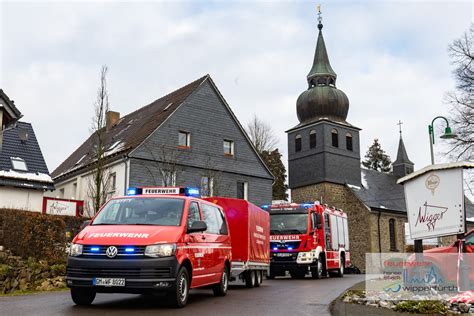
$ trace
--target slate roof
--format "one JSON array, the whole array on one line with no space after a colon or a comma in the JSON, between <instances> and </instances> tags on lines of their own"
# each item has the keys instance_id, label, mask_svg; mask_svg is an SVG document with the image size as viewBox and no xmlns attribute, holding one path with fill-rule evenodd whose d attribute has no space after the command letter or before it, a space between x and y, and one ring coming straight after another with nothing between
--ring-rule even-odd
<instances>
[{"instance_id":1,"label":"slate roof","mask_svg":"<svg viewBox=\"0 0 474 316\"><path fill-rule=\"evenodd\" d=\"M9 125L8 123L13 123L22 117L21 113L17 108L14 103L12 99L11 101L10 99L2 89L0 89L0 98L4 100L6 113L9 117L7 120L7 125Z\"/></svg>"},{"instance_id":2,"label":"slate roof","mask_svg":"<svg viewBox=\"0 0 474 316\"><path fill-rule=\"evenodd\" d=\"M43 189L53 190L54 188L51 178L35 134L31 124L24 122L17 122L14 127L6 129L3 134L3 141L0 150L0 185L16 186ZM12 166L11 157L18 157L23 159L26 163L28 171L24 172L20 171L14 171ZM20 130L28 135L27 141L22 142L19 135Z\"/></svg>"},{"instance_id":3,"label":"slate roof","mask_svg":"<svg viewBox=\"0 0 474 316\"><path fill-rule=\"evenodd\" d=\"M406 151L402 136L400 135L399 144L397 153L397 157L395 162L393 162L393 165L401 164L406 163L414 165L412 164L414 163L410 161L408 157L407 151Z\"/></svg>"},{"instance_id":4,"label":"slate roof","mask_svg":"<svg viewBox=\"0 0 474 316\"><path fill-rule=\"evenodd\" d=\"M348 185L357 198L367 206L372 209L380 210L390 212L406 213L406 208L403 185L397 183L397 177L393 175L380 172L373 170L361 169L361 177L362 187L352 185ZM474 205L466 196L465 198L466 218L474 218Z\"/></svg>"},{"instance_id":5,"label":"slate roof","mask_svg":"<svg viewBox=\"0 0 474 316\"><path fill-rule=\"evenodd\" d=\"M189 95L199 87L210 76L206 75L186 85L123 117L105 134L106 150L106 156L112 161L128 153L139 145L175 111ZM76 171L91 166L95 161L95 157L90 153L93 153L94 140L96 136L93 134L80 146L62 163L51 173L54 180L59 180Z\"/></svg>"}]
</instances>

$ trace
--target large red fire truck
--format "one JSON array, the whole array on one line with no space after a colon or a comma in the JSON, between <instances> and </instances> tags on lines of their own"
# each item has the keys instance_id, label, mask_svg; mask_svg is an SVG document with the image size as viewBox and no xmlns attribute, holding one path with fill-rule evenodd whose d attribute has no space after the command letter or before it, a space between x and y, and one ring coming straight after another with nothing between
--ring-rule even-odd
<instances>
[{"instance_id":1,"label":"large red fire truck","mask_svg":"<svg viewBox=\"0 0 474 316\"><path fill-rule=\"evenodd\" d=\"M342 211L315 202L300 204L296 203L265 205L261 207L270 212L270 268L267 277L272 278L283 275L288 271L293 278L304 278L310 271L312 277L317 279L328 274L343 277L345 268L350 264L349 241L347 215Z\"/></svg>"},{"instance_id":2,"label":"large red fire truck","mask_svg":"<svg viewBox=\"0 0 474 316\"><path fill-rule=\"evenodd\" d=\"M145 188L129 188L127 196L115 198L108 201L88 224L73 240L68 259L66 276L67 286L71 288L71 295L74 302L79 305L88 305L92 303L97 293L143 293L166 292L168 300L178 307L183 307L187 302L190 288L211 287L217 297L226 295L231 274L238 271L251 281L249 287L258 286L261 281L262 271L267 268L269 261L269 222L268 213L245 201L221 198L214 198L206 200L199 198L199 190L194 188L179 188L147 187Z\"/></svg>"}]
</instances>

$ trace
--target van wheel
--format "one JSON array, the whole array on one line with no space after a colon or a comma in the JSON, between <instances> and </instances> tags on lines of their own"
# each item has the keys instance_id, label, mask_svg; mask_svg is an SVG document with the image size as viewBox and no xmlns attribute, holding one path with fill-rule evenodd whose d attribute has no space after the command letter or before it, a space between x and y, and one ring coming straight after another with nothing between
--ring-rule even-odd
<instances>
[{"instance_id":1,"label":"van wheel","mask_svg":"<svg viewBox=\"0 0 474 316\"><path fill-rule=\"evenodd\" d=\"M255 271L256 277L255 287L259 287L262 282L262 275L261 271Z\"/></svg>"},{"instance_id":2,"label":"van wheel","mask_svg":"<svg viewBox=\"0 0 474 316\"><path fill-rule=\"evenodd\" d=\"M256 278L255 273L254 271L246 271L245 274L245 284L247 288L251 288L255 286L256 282Z\"/></svg>"},{"instance_id":3,"label":"van wheel","mask_svg":"<svg viewBox=\"0 0 474 316\"><path fill-rule=\"evenodd\" d=\"M173 306L180 308L184 307L186 305L189 295L189 290L190 284L188 271L185 267L181 267L178 272L175 285L175 290L169 293L169 298Z\"/></svg>"},{"instance_id":4,"label":"van wheel","mask_svg":"<svg viewBox=\"0 0 474 316\"><path fill-rule=\"evenodd\" d=\"M226 296L228 288L229 276L229 274L227 266L224 266L224 269L222 273L221 280L218 284L215 284L212 288L213 292L215 296Z\"/></svg>"},{"instance_id":5,"label":"van wheel","mask_svg":"<svg viewBox=\"0 0 474 316\"><path fill-rule=\"evenodd\" d=\"M71 290L71 297L73 301L76 305L85 306L87 306L91 304L94 300L96 296L96 292L88 288L84 288L72 287Z\"/></svg>"}]
</instances>

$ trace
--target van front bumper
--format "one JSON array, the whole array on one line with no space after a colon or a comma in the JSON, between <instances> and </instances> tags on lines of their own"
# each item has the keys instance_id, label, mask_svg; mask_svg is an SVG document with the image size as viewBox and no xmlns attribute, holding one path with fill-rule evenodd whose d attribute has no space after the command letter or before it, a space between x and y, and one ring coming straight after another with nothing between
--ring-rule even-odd
<instances>
[{"instance_id":1,"label":"van front bumper","mask_svg":"<svg viewBox=\"0 0 474 316\"><path fill-rule=\"evenodd\" d=\"M66 273L66 283L68 287L87 287L94 288L96 292L121 293L140 293L153 292L159 290L174 290L177 273L179 267L179 263L175 256L162 258L148 258L118 259L79 257L68 257ZM125 279L125 286L95 286L93 281L97 278L110 278Z\"/></svg>"}]
</instances>

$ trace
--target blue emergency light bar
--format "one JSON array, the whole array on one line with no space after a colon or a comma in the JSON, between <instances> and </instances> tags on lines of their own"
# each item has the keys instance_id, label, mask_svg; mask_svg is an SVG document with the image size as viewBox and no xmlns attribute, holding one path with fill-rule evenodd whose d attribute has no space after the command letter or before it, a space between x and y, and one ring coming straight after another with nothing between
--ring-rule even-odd
<instances>
[{"instance_id":1,"label":"blue emergency light bar","mask_svg":"<svg viewBox=\"0 0 474 316\"><path fill-rule=\"evenodd\" d=\"M90 251L95 252L97 252L101 249L98 247L92 247L91 246Z\"/></svg>"},{"instance_id":2,"label":"blue emergency light bar","mask_svg":"<svg viewBox=\"0 0 474 316\"><path fill-rule=\"evenodd\" d=\"M127 196L144 195L175 195L195 197L200 197L200 192L199 188L189 187L174 187L170 188L162 187L148 187L142 188L130 187L127 191Z\"/></svg>"},{"instance_id":3,"label":"blue emergency light bar","mask_svg":"<svg viewBox=\"0 0 474 316\"><path fill-rule=\"evenodd\" d=\"M125 248L125 252L130 253L135 251L135 248L130 247L126 247L128 248Z\"/></svg>"},{"instance_id":4,"label":"blue emergency light bar","mask_svg":"<svg viewBox=\"0 0 474 316\"><path fill-rule=\"evenodd\" d=\"M315 205L314 203L299 203L301 204L293 203L290 203L286 204L274 204L275 208L278 208L278 206L285 207L296 207L307 208L311 207ZM272 208L272 205L266 204L265 205L261 205L260 208L267 210Z\"/></svg>"}]
</instances>

